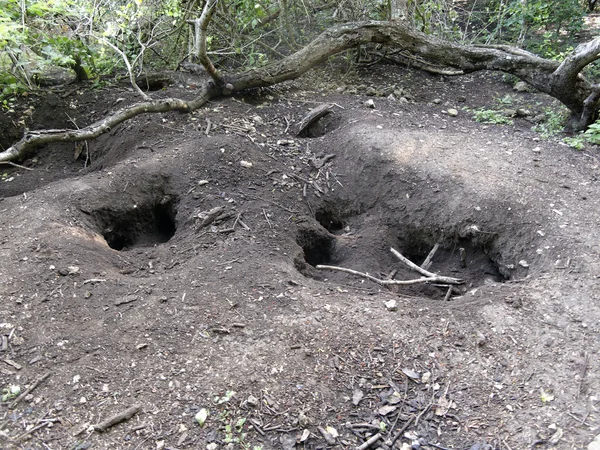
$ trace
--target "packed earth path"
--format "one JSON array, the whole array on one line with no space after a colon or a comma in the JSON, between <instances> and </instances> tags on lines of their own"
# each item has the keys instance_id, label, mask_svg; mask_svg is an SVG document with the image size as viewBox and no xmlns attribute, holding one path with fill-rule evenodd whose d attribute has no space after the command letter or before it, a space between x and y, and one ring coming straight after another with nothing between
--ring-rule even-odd
<instances>
[{"instance_id":1,"label":"packed earth path","mask_svg":"<svg viewBox=\"0 0 600 450\"><path fill-rule=\"evenodd\" d=\"M3 165L0 198L0 447L8 449L426 449L499 450L600 448L599 382L600 274L600 161L596 146L576 151L531 129L552 99L533 91L518 92L496 73L446 78L383 64L340 74L332 66L277 87L214 101L190 114L139 115L92 142L46 146L17 166ZM1 118L3 149L19 138L23 124L32 129L82 127L136 98L129 88L112 86L97 91L83 85L60 88ZM500 99L511 125L484 124L473 121L473 110L497 107ZM153 98L194 96L194 74L152 94ZM317 106L330 111L298 135L301 120ZM422 273L459 280L454 285Z\"/></svg>"}]
</instances>

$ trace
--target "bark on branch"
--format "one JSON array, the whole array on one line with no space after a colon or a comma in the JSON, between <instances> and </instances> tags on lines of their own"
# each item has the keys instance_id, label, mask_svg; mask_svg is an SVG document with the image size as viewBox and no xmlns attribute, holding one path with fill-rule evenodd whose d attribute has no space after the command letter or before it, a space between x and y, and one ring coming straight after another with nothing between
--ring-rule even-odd
<instances>
[{"instance_id":1,"label":"bark on branch","mask_svg":"<svg viewBox=\"0 0 600 450\"><path fill-rule=\"evenodd\" d=\"M570 128L574 130L584 129L597 118L600 88L587 81L579 72L587 65L600 57L600 38L578 46L562 63L542 58L524 50L504 45L488 46L460 45L425 34L400 21L368 21L345 24L328 29L299 51L263 67L251 69L241 73L222 76L207 58L205 48L200 53L201 61L214 80L204 85L196 98L190 101L179 99L167 99L144 102L124 108L97 122L79 130L59 130L27 131L21 140L0 154L0 161L16 160L23 157L27 151L37 146L53 142L78 141L94 138L106 132L118 124L138 114L176 110L188 112L198 108L212 98L254 88L265 87L296 78L333 55L362 44L371 43L383 44L409 55L413 55L422 60L468 73L480 70L497 70L515 75L540 91L555 97L571 110ZM206 3L201 19L201 28L207 26L218 0L211 0ZM205 41L205 30L200 42ZM206 60L202 59L203 52Z\"/></svg>"}]
</instances>

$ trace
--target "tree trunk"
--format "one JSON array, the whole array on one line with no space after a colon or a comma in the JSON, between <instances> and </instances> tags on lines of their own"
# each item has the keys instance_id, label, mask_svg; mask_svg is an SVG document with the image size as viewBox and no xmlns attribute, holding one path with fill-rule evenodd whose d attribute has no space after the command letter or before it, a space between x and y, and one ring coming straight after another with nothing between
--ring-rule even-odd
<instances>
[{"instance_id":1,"label":"tree trunk","mask_svg":"<svg viewBox=\"0 0 600 450\"><path fill-rule=\"evenodd\" d=\"M561 62L542 58L519 48L504 45L486 46L463 46L425 34L411 27L403 21L370 21L347 24L330 28L302 49L280 60L261 68L254 68L241 73L225 75L209 73L214 79L205 83L198 97L190 101L178 99L167 99L144 102L127 107L85 128L78 130L27 131L22 139L0 154L0 161L8 161L22 158L27 151L35 147L52 142L79 141L96 137L122 122L138 114L174 110L188 112L198 108L212 98L254 88L265 87L296 78L331 56L361 44L372 43L382 44L440 66L445 66L466 73L482 70L497 70L517 76L537 89L556 98L571 110L570 130L583 130L596 119L600 100L600 85L591 85L580 73L586 66L600 57L600 37L580 45Z\"/></svg>"}]
</instances>

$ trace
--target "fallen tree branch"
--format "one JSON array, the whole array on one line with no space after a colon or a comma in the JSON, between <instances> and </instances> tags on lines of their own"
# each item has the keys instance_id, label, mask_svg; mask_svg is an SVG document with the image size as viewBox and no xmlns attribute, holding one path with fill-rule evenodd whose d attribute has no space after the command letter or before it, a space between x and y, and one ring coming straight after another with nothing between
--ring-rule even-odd
<instances>
[{"instance_id":1,"label":"fallen tree branch","mask_svg":"<svg viewBox=\"0 0 600 450\"><path fill-rule=\"evenodd\" d=\"M390 250L394 256L395 256L406 265L411 269L423 275L429 279L433 282L445 284L463 284L464 280L459 279L451 277L438 276L437 274L430 272L415 264L411 261L405 257L396 250L394 248L390 248Z\"/></svg>"},{"instance_id":2,"label":"fallen tree branch","mask_svg":"<svg viewBox=\"0 0 600 450\"><path fill-rule=\"evenodd\" d=\"M121 422L129 419L141 410L141 405L137 404L139 405L134 405L127 409L106 419L98 424L94 425L94 430L99 431L104 431L112 426Z\"/></svg>"},{"instance_id":3,"label":"fallen tree branch","mask_svg":"<svg viewBox=\"0 0 600 450\"><path fill-rule=\"evenodd\" d=\"M259 68L254 68L238 74L222 75L216 70L208 58L205 46L200 51L200 60L213 80L204 84L195 100L166 99L140 103L120 110L99 121L80 130L60 130L26 131L24 137L8 149L0 153L0 161L16 160L35 147L53 142L80 141L97 137L122 122L139 114L173 111L190 112L202 106L209 100L219 95L228 95L248 89L266 87L285 81L297 78L331 56L363 44L372 43L385 45L405 54L433 64L466 73L482 70L493 70L505 72L516 76L540 91L555 97L571 110L569 126L574 131L586 128L597 117L600 92L580 74L583 68L600 57L600 38L580 45L562 62L542 58L524 50L504 45L489 46L461 45L426 34L401 21L367 21L350 23L329 28L300 50L282 59ZM202 17L195 22L201 44L206 45L203 28L208 25L217 0L206 1Z\"/></svg>"},{"instance_id":4,"label":"fallen tree branch","mask_svg":"<svg viewBox=\"0 0 600 450\"><path fill-rule=\"evenodd\" d=\"M331 270L344 272L366 278L380 285L411 285L425 283L459 284L464 284L463 280L446 277L440 277L436 276L430 277L424 277L416 279L408 280L380 279L369 274L342 267L325 265L317 265L316 268L322 270Z\"/></svg>"},{"instance_id":5,"label":"fallen tree branch","mask_svg":"<svg viewBox=\"0 0 600 450\"><path fill-rule=\"evenodd\" d=\"M0 162L9 161L23 157L32 149L45 144L56 142L76 142L95 138L109 131L119 124L140 114L173 111L190 112L205 104L211 97L211 88L212 84L206 83L199 96L190 101L174 98L162 99L138 103L124 108L86 127L79 129L37 130L26 131L21 139L6 150L0 153Z\"/></svg>"}]
</instances>

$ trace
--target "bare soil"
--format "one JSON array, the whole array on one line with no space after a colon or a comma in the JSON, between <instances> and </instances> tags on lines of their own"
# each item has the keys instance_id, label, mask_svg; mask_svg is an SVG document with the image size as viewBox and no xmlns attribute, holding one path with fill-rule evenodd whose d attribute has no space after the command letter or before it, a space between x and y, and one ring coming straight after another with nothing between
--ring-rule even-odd
<instances>
[{"instance_id":1,"label":"bare soil","mask_svg":"<svg viewBox=\"0 0 600 450\"><path fill-rule=\"evenodd\" d=\"M550 101L539 93L514 93L511 86L490 73L449 79L388 66L374 67L341 75L330 68L270 90L217 101L194 113L139 116L83 147L67 144L48 146L23 163L32 171L4 165L0 191L0 386L7 396L0 406L0 447L26 449L294 449L356 448L378 433L373 449L583 449L600 433L599 327L600 169L597 147L579 151L540 138L527 118L516 118L513 126L477 124L467 110L509 102L539 113ZM135 98L127 88L75 88L32 99L33 111L3 116L3 146L20 136L19 119L35 129L83 126ZM324 263L397 280L420 278L391 254L392 247L419 265L438 243L430 271L466 280L446 301L447 287L423 284L387 288L359 276L315 268ZM296 137L296 126L310 109L323 103L333 103L332 113L319 121L306 137ZM151 94L155 96L193 96L193 79ZM93 427L137 404L132 416L101 431ZM201 409L209 413L203 426L194 418Z\"/></svg>"}]
</instances>

